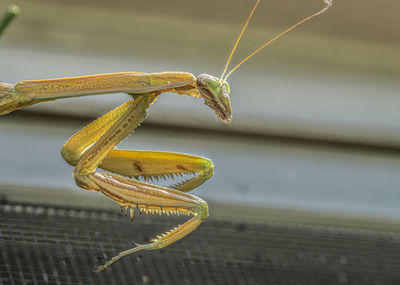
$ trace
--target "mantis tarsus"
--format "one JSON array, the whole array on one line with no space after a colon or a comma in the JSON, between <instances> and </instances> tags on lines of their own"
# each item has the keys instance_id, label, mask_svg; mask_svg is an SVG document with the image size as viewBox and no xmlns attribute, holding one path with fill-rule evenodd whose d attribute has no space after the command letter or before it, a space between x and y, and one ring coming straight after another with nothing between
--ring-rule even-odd
<instances>
[{"instance_id":1,"label":"mantis tarsus","mask_svg":"<svg viewBox=\"0 0 400 285\"><path fill-rule=\"evenodd\" d=\"M196 196L186 193L202 184L213 175L213 163L206 158L178 153L123 150L113 149L145 119L147 108L163 93L170 92L203 98L205 104L211 108L225 124L230 124L231 118L230 88L226 80L234 70L265 47L297 26L326 11L332 4L332 0L325 0L326 6L318 12L300 21L261 46L243 60L225 76L228 65L244 31L260 0L258 0L251 12L231 52L223 72L220 78L205 74L196 77L190 73L180 72L145 73L131 72L96 75L46 80L22 81L14 85L10 84L0 83L0 115L38 103L59 99L99 94L123 92L132 95L133 99L99 118L73 135L62 147L61 154L68 163L75 167L73 175L77 184L87 190L99 191L119 204L125 213L129 213L133 220L134 210L148 214L184 214L192 216L188 221L156 237L146 244L135 244L135 247L122 252L98 268L95 272L100 272L125 255L142 250L160 249L184 237L198 227L208 217L208 207L206 202ZM159 186L133 179L141 177L144 181L168 177L172 179L177 175L192 174L194 175L168 188ZM118 175L96 171L98 167Z\"/></svg>"}]
</instances>

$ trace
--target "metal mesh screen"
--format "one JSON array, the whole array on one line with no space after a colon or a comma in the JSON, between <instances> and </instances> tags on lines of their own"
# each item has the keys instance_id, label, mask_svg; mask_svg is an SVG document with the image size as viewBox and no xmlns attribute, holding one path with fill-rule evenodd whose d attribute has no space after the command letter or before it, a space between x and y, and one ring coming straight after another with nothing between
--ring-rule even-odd
<instances>
[{"instance_id":1,"label":"metal mesh screen","mask_svg":"<svg viewBox=\"0 0 400 285\"><path fill-rule=\"evenodd\" d=\"M347 229L278 224L259 224L217 220L210 218L193 233L178 243L159 251L148 251L135 254L122 259L103 272L97 275L91 272L94 268L120 251L132 247L130 239L143 242L181 221L176 218L150 217L139 217L132 223L117 212L101 212L51 207L2 203L0 207L0 284L400 284L400 237L399 233L363 231Z\"/></svg>"}]
</instances>

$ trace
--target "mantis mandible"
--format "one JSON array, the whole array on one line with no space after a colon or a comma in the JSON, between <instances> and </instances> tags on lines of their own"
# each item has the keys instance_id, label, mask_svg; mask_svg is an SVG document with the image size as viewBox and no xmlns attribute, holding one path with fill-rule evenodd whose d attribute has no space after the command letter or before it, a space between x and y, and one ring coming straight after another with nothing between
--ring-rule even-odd
<instances>
[{"instance_id":1,"label":"mantis mandible","mask_svg":"<svg viewBox=\"0 0 400 285\"><path fill-rule=\"evenodd\" d=\"M214 167L212 161L202 157L178 153L147 151L119 150L113 149L144 120L148 108L163 93L169 92L202 98L205 104L210 107L225 125L231 123L232 117L231 112L230 89L226 78L242 64L271 43L299 25L325 12L332 4L332 0L323 0L326 4L322 10L298 22L258 48L225 75L232 56L260 0L258 0L252 10L231 52L222 75L218 77L202 74L196 77L190 73L180 72L172 72L150 73L130 72L95 75L45 80L23 81L13 84L0 83L0 115L35 104L59 99L108 93L126 93L132 96L132 100L109 112L74 134L62 147L61 154L66 161L74 167L73 175L77 184L84 189L103 193L121 206L123 211L133 219L135 210L141 213L164 215L188 215L193 216L184 223L154 238L145 244L137 244L132 248L121 252L96 270L96 274L124 256L142 250L153 250L162 248L182 238L197 228L209 216L207 202L187 192L199 186L212 176ZM181 174L193 174L190 177L168 188L147 183L148 180L168 177L172 179ZM97 172L98 167L109 172ZM139 181L139 177L147 181Z\"/></svg>"}]
</instances>

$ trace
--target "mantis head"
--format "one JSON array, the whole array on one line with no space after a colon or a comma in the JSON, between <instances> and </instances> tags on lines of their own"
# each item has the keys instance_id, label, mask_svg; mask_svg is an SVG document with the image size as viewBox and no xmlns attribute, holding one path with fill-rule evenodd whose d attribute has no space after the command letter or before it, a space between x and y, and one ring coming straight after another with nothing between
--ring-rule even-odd
<instances>
[{"instance_id":1,"label":"mantis head","mask_svg":"<svg viewBox=\"0 0 400 285\"><path fill-rule=\"evenodd\" d=\"M326 6L319 11L293 25L262 45L245 58L225 75L231 59L242 36L255 10L260 2L260 0L257 1L250 14L240 34L237 39L228 59L223 72L220 78L215 77L207 74L200 74L197 78L197 87L202 97L205 101L205 104L212 108L222 121L226 124L230 124L232 119L231 110L231 106L229 94L230 92L230 88L226 80L230 75L234 71L240 66L273 42L301 24L310 20L316 16L322 14L332 6L333 0L324 0Z\"/></svg>"},{"instance_id":2,"label":"mantis head","mask_svg":"<svg viewBox=\"0 0 400 285\"><path fill-rule=\"evenodd\" d=\"M229 95L230 91L230 88L227 82L216 77L206 74L200 74L197 78L197 87L202 97L205 101L204 103L212 109L213 109L220 119L226 124L230 124L232 120L231 109L231 104Z\"/></svg>"}]
</instances>

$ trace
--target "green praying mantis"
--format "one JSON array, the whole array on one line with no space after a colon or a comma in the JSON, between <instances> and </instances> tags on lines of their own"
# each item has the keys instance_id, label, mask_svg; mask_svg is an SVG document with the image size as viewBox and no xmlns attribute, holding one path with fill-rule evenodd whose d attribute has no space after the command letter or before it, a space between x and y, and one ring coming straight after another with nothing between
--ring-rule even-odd
<instances>
[{"instance_id":1,"label":"green praying mantis","mask_svg":"<svg viewBox=\"0 0 400 285\"><path fill-rule=\"evenodd\" d=\"M260 0L258 0L252 10L234 45L221 76L217 77L202 73L196 77L190 73L182 72L170 72L152 73L130 72L95 75L45 80L23 81L13 84L0 83L0 115L4 115L13 111L39 103L65 98L108 93L128 93L133 99L99 118L73 135L62 147L61 153L66 162L75 167L73 173L76 183L84 189L103 193L122 207L123 212L133 218L135 211L148 214L169 215L188 215L192 217L185 222L154 238L145 244L137 244L132 248L120 253L95 270L97 274L124 256L143 250L154 250L162 248L181 239L197 228L209 215L207 202L187 192L201 185L213 175L214 166L211 160L197 156L179 153L148 151L118 150L114 148L126 137L145 119L148 107L163 93L169 92L202 98L205 104L212 109L225 125L231 123L232 118L230 96L230 89L227 79L238 67L271 43L299 25L325 12L332 4L332 0L324 0L325 4L324 8L287 29L259 47L228 72L226 72L233 54ZM168 188L148 183L149 180L169 177L171 179L184 174L191 174L190 178L180 181ZM100 168L108 172L96 171Z\"/></svg>"}]
</instances>

